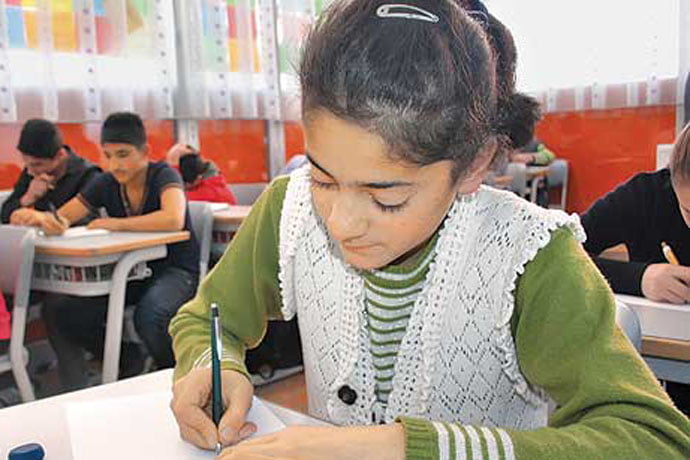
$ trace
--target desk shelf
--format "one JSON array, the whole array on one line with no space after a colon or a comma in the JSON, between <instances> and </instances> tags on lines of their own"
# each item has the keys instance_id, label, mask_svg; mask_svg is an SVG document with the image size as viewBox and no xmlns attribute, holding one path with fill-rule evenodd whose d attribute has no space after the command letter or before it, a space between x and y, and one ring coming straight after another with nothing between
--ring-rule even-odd
<instances>
[{"instance_id":1,"label":"desk shelf","mask_svg":"<svg viewBox=\"0 0 690 460\"><path fill-rule=\"evenodd\" d=\"M108 262L96 265L91 264L87 265L67 264L48 262L35 262L32 281L32 287L37 290L41 290L81 296L93 296L104 295L110 292L112 277L117 262ZM131 269L127 277L127 281L141 280L151 276L151 270L144 262L140 262Z\"/></svg>"}]
</instances>

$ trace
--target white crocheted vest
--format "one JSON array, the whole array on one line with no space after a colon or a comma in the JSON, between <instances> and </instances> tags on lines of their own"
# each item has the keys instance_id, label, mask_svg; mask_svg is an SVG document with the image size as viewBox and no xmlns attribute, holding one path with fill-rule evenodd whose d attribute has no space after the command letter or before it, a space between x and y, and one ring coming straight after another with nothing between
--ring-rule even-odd
<instances>
[{"instance_id":1,"label":"white crocheted vest","mask_svg":"<svg viewBox=\"0 0 690 460\"><path fill-rule=\"evenodd\" d=\"M547 398L542 391L529 385L520 370L510 326L513 310L516 279L536 253L550 241L551 232L559 226L568 225L579 239L584 240L584 233L576 216L540 208L510 193L482 187L475 195L455 200L440 233L425 285L417 300L397 357L392 391L385 410L376 402L374 376L367 325L363 276L343 261L312 206L308 167L293 171L288 185L280 222L280 278L284 318L289 319L297 312L302 342L310 415L343 425L369 424L382 421L389 422L399 415L517 429L531 429L547 425ZM348 405L338 397L338 390L347 384L357 395L354 404Z\"/></svg>"}]
</instances>

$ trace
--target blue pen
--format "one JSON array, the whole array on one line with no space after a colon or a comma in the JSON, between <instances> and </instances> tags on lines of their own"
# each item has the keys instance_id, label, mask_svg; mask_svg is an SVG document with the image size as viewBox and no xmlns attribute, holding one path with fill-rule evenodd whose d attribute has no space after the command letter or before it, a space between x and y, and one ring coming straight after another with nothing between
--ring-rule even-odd
<instances>
[{"instance_id":1,"label":"blue pen","mask_svg":"<svg viewBox=\"0 0 690 460\"><path fill-rule=\"evenodd\" d=\"M212 358L211 362L212 366L212 418L215 425L218 426L224 411L223 407L221 375L220 364L222 353L222 345L219 320L219 311L216 303L211 303L211 352ZM220 453L222 446L219 441L216 446L216 454Z\"/></svg>"}]
</instances>

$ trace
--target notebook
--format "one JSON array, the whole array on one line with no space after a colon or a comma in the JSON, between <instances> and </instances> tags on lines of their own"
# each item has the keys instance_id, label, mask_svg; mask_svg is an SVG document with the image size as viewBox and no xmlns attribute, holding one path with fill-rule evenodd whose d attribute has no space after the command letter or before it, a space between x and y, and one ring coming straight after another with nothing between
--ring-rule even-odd
<instances>
[{"instance_id":1,"label":"notebook","mask_svg":"<svg viewBox=\"0 0 690 460\"><path fill-rule=\"evenodd\" d=\"M172 396L170 390L127 397L108 398L89 402L76 402L64 404L74 460L139 460L162 459L171 460L180 459L199 460L215 458L215 453L197 448L181 439L176 421L169 406ZM252 436L266 435L283 429L285 425L271 410L255 397L246 419L257 424L258 432Z\"/></svg>"}]
</instances>

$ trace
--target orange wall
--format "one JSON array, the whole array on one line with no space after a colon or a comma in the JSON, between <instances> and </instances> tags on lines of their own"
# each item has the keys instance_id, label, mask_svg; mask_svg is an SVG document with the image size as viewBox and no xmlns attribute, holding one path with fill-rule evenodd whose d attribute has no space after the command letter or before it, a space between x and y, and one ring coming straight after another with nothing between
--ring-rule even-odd
<instances>
[{"instance_id":1,"label":"orange wall","mask_svg":"<svg viewBox=\"0 0 690 460\"><path fill-rule=\"evenodd\" d=\"M294 122L288 122L284 124L286 152L286 161L288 161L294 156L298 154L304 154L305 152L303 131L300 123Z\"/></svg>"},{"instance_id":2,"label":"orange wall","mask_svg":"<svg viewBox=\"0 0 690 460\"><path fill-rule=\"evenodd\" d=\"M570 161L570 180L568 194L568 210L572 212L584 212L594 200L639 171L654 169L656 144L673 142L675 125L675 106L641 108L547 114L538 127L537 134L558 156ZM266 160L265 125L263 121L222 120L218 121L206 120L199 123L201 150L203 155L213 160L221 169L230 183L262 182L268 180ZM11 188L21 169L21 160L14 147L19 135L20 125L0 124L0 189ZM100 161L98 142L99 124L60 124L66 142L82 155L96 162ZM174 141L174 124L170 121L146 121L154 159L161 159ZM299 123L285 123L286 159L304 151L304 137Z\"/></svg>"},{"instance_id":3,"label":"orange wall","mask_svg":"<svg viewBox=\"0 0 690 460\"><path fill-rule=\"evenodd\" d=\"M637 172L655 169L656 155L656 144L672 143L675 135L675 106L663 106L552 114L547 114L537 128L537 136L560 157L569 160L569 183L567 201L567 209L571 212L584 212L596 199L626 180Z\"/></svg>"},{"instance_id":4,"label":"orange wall","mask_svg":"<svg viewBox=\"0 0 690 460\"><path fill-rule=\"evenodd\" d=\"M268 180L266 161L265 132L265 123L260 121L224 120L222 121L203 121L199 124L201 148L203 155L213 160L220 167L229 183L256 182L263 182ZM21 157L15 147L21 130L21 124L0 124L0 189L12 188L22 169ZM87 123L85 124L59 124L65 143L71 146L76 152L94 162L101 164L102 160L99 143L100 123ZM168 120L160 121L149 120L145 122L153 160L163 159L167 150L175 143L174 123Z\"/></svg>"},{"instance_id":5,"label":"orange wall","mask_svg":"<svg viewBox=\"0 0 690 460\"><path fill-rule=\"evenodd\" d=\"M266 162L267 154L265 122L261 120L207 120L199 122L200 151L203 157L213 160L219 167L229 183L240 183L263 182L268 181L268 168Z\"/></svg>"}]
</instances>

